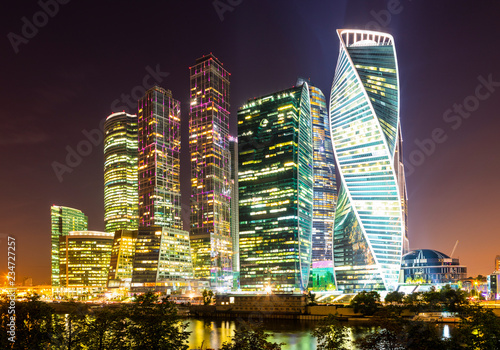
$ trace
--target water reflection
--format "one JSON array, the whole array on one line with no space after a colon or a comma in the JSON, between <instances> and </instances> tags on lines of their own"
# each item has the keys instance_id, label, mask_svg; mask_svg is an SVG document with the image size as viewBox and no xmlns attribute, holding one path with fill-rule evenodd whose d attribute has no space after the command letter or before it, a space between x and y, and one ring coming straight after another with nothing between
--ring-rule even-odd
<instances>
[{"instance_id":1,"label":"water reflection","mask_svg":"<svg viewBox=\"0 0 500 350\"><path fill-rule=\"evenodd\" d=\"M316 339L310 335L310 331L316 326L316 321L301 321L281 319L279 320L264 320L264 329L272 335L267 340L279 343L287 343L281 348L284 350L316 350ZM189 325L187 330L191 332L189 339L189 349L199 349L203 342L204 348L217 349L226 341L230 341L234 330L241 328L246 320L231 319L227 320L218 320L196 319L193 318L188 320ZM372 332L378 331L379 327L362 324L352 324L345 323L349 328L351 342ZM450 337L450 329L453 325L442 324L440 328L442 328L442 334L444 338ZM350 349L356 349L352 345Z\"/></svg>"}]
</instances>

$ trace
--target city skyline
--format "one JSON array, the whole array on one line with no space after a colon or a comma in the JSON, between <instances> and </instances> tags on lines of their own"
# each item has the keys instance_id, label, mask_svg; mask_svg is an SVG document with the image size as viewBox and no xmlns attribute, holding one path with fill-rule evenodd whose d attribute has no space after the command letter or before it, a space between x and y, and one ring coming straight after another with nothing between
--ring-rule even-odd
<instances>
[{"instance_id":1,"label":"city skyline","mask_svg":"<svg viewBox=\"0 0 500 350\"><path fill-rule=\"evenodd\" d=\"M205 19L188 30L180 21L174 22L186 31L172 39L179 45L184 41L187 49L179 56L169 54L171 49L148 50L133 58L123 57L117 62L111 52L118 46L124 54L137 34L124 28L123 33L112 31L97 17L95 29L86 29L77 19L82 9L75 3L62 6L54 18L15 53L8 40L4 40L7 67L12 67L6 75L10 88L4 93L6 133L3 137L3 161L10 166L3 182L5 197L2 208L4 226L1 232L18 237L18 274L33 277L35 283L48 282L50 278L50 225L46 209L54 203L80 209L89 217L89 230L104 230L102 194L102 142L93 142L85 133L99 128L99 122L112 112L111 105L135 113L120 94L137 95L137 86L154 83L171 90L181 101L181 123L184 131L189 103L188 66L198 57L212 51L232 74L232 98L230 134L235 135L235 111L247 99L291 86L298 76L308 76L325 92L329 91L338 50L335 28L364 28L377 26L395 36L401 70L401 120L407 171L410 249L434 249L449 254L456 240L460 241L455 254L473 275L492 272L497 252L486 243L494 237L495 198L499 191L494 179L499 148L493 133L499 122L496 117L499 73L497 66L499 51L490 44L498 30L492 17L493 4L470 5L460 1L429 5L404 2L390 14L386 2L374 2L370 4L324 3L313 6L295 3L285 10L287 20L277 17L284 4L270 4L266 7L244 3L225 13L222 22L210 2L196 10L186 4L175 4L173 12ZM3 24L4 33L21 32L23 15L31 18L40 8L34 5L14 7L10 20ZM242 29L262 11L279 22L274 29L267 27L248 33ZM202 31L205 24L213 25L215 38L197 46L190 42L188 34ZM126 14L125 18L134 19L134 11L122 4L115 9L105 5L100 11L90 6L83 13ZM65 166L58 175L52 166L55 161ZM183 183L183 204L189 204L185 194L189 184ZM32 96L31 104L22 103L21 97ZM305 47L314 54L305 56L299 51ZM68 158L71 150L84 154ZM95 38L90 45L85 35ZM67 43L75 52L65 51ZM39 63L32 58L39 55ZM19 111L17 105L27 107Z\"/></svg>"}]
</instances>

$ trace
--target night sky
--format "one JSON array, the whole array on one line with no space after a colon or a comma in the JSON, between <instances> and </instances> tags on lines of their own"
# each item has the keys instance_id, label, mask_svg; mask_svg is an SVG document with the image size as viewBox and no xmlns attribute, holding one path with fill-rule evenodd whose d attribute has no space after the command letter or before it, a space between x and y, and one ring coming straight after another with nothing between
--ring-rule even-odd
<instances>
[{"instance_id":1,"label":"night sky","mask_svg":"<svg viewBox=\"0 0 500 350\"><path fill-rule=\"evenodd\" d=\"M236 111L248 99L293 86L298 76L307 77L329 97L337 59L339 42L336 32L339 28L377 29L393 34L395 40L400 72L401 117L407 173L410 249L436 249L449 255L459 239L454 256L470 269L468 275L489 274L494 270L494 258L500 251L498 222L500 190L500 142L498 137L500 100L500 4L496 1L358 1L254 0L102 1L67 1L49 9L53 16L41 15L42 7L35 1L9 1L2 11L0 65L2 88L0 96L1 135L0 234L13 235L17 243L16 269L18 280L31 275L35 284L50 283L50 206L54 204L79 208L89 217L89 230L103 230L103 142L84 149L85 133L98 128L101 121L112 112L124 109L133 112L125 95L139 95L145 82L148 88L155 80L181 101L183 135L188 136L189 68L198 57L211 52L220 59L231 74L231 134L236 136ZM188 139L184 137L182 147L183 203L189 203L189 166ZM0 270L4 276L7 263L6 239L0 236ZM67 164L68 150L78 146L86 155ZM56 175L53 168L54 161L72 171ZM160 72L145 80L150 70ZM213 3L227 9L217 12ZM30 28L34 18L39 27Z\"/></svg>"}]
</instances>

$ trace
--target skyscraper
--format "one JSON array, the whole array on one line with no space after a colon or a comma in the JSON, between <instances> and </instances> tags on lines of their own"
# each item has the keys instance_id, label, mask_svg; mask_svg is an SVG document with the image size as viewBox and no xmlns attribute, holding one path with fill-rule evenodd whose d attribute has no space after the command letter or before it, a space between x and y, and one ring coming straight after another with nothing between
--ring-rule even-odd
<instances>
[{"instance_id":1,"label":"skyscraper","mask_svg":"<svg viewBox=\"0 0 500 350\"><path fill-rule=\"evenodd\" d=\"M232 286L232 243L230 227L230 173L229 130L229 74L222 64L214 55L210 54L196 60L196 64L190 68L190 124L191 184L191 222L190 235L195 278L209 279L212 287L227 289Z\"/></svg>"},{"instance_id":2,"label":"skyscraper","mask_svg":"<svg viewBox=\"0 0 500 350\"><path fill-rule=\"evenodd\" d=\"M139 175L139 226L133 262L131 288L135 291L144 291L150 289L163 291L175 289L187 279L192 277L192 266L190 254L189 233L182 230L181 210L180 175L180 102L173 99L171 91L155 86L146 92L145 96L138 101Z\"/></svg>"},{"instance_id":3,"label":"skyscraper","mask_svg":"<svg viewBox=\"0 0 500 350\"><path fill-rule=\"evenodd\" d=\"M61 206L53 205L51 208L51 283L53 287L60 287L60 274L59 251L60 243L59 239L61 236L65 236L71 231L87 230L88 222L88 218L83 213L83 212L77 209Z\"/></svg>"},{"instance_id":4,"label":"skyscraper","mask_svg":"<svg viewBox=\"0 0 500 350\"><path fill-rule=\"evenodd\" d=\"M114 232L117 230L133 230L138 228L138 164L137 164L138 152L137 116L121 112L116 112L107 117L104 126L104 208L105 212L104 216L106 232Z\"/></svg>"},{"instance_id":5,"label":"skyscraper","mask_svg":"<svg viewBox=\"0 0 500 350\"><path fill-rule=\"evenodd\" d=\"M327 261L333 261L333 230L337 197L337 192L335 166L332 143L330 135L330 128L329 117L325 97L321 90L308 82L310 99L313 134L313 165L314 187L313 212L312 253L312 262ZM297 85L303 84L304 80L299 78Z\"/></svg>"},{"instance_id":6,"label":"skyscraper","mask_svg":"<svg viewBox=\"0 0 500 350\"><path fill-rule=\"evenodd\" d=\"M393 37L386 33L358 30L337 30L340 41L340 51L331 93L330 110L331 134L341 182L335 220L334 243L334 262L337 287L346 292L356 292L362 290L391 290L396 286L401 264L401 258L406 234L404 213L406 209L406 196L401 192L404 187L404 171L401 163L399 105L399 85L397 61Z\"/></svg>"},{"instance_id":7,"label":"skyscraper","mask_svg":"<svg viewBox=\"0 0 500 350\"><path fill-rule=\"evenodd\" d=\"M233 289L238 289L239 273L239 210L238 177L238 141L237 137L229 137L229 147L231 158L231 169L230 173L231 189L231 206L230 210L231 232L233 253L232 262L233 262L232 266L234 277Z\"/></svg>"},{"instance_id":8,"label":"skyscraper","mask_svg":"<svg viewBox=\"0 0 500 350\"><path fill-rule=\"evenodd\" d=\"M147 91L144 97L138 101L138 125L139 153L138 157L139 191L139 223L140 227L158 226L182 229L181 212L180 171L180 149L181 145L180 122L180 102L172 98L172 91L156 86Z\"/></svg>"},{"instance_id":9,"label":"skyscraper","mask_svg":"<svg viewBox=\"0 0 500 350\"><path fill-rule=\"evenodd\" d=\"M71 231L66 235L59 237L60 245L61 287L66 289L65 294L81 293L83 289L104 289L106 286L114 234L112 233L89 231Z\"/></svg>"},{"instance_id":10,"label":"skyscraper","mask_svg":"<svg viewBox=\"0 0 500 350\"><path fill-rule=\"evenodd\" d=\"M308 84L305 84L251 100L239 109L238 116L239 167L240 265L240 288L245 291L260 291L269 289L282 292L297 292L307 290L311 261L311 245L313 206L313 154L312 125Z\"/></svg>"}]
</instances>

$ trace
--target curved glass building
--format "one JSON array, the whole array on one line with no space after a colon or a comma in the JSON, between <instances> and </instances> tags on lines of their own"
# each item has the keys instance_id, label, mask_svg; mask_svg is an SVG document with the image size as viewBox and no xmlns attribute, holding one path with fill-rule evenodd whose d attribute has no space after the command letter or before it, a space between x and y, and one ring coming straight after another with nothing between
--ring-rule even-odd
<instances>
[{"instance_id":1,"label":"curved glass building","mask_svg":"<svg viewBox=\"0 0 500 350\"><path fill-rule=\"evenodd\" d=\"M105 212L104 216L106 232L114 232L117 230L133 230L138 228L138 149L137 116L121 112L116 112L107 117L104 126L104 208Z\"/></svg>"},{"instance_id":2,"label":"curved glass building","mask_svg":"<svg viewBox=\"0 0 500 350\"><path fill-rule=\"evenodd\" d=\"M357 292L363 290L393 290L397 284L403 250L406 243L406 196L402 158L399 112L399 83L397 61L393 37L384 33L360 30L337 30L340 40L339 57L333 82L330 103L331 135L340 178L340 189L335 219L334 240L334 264L337 287L345 292Z\"/></svg>"}]
</instances>

